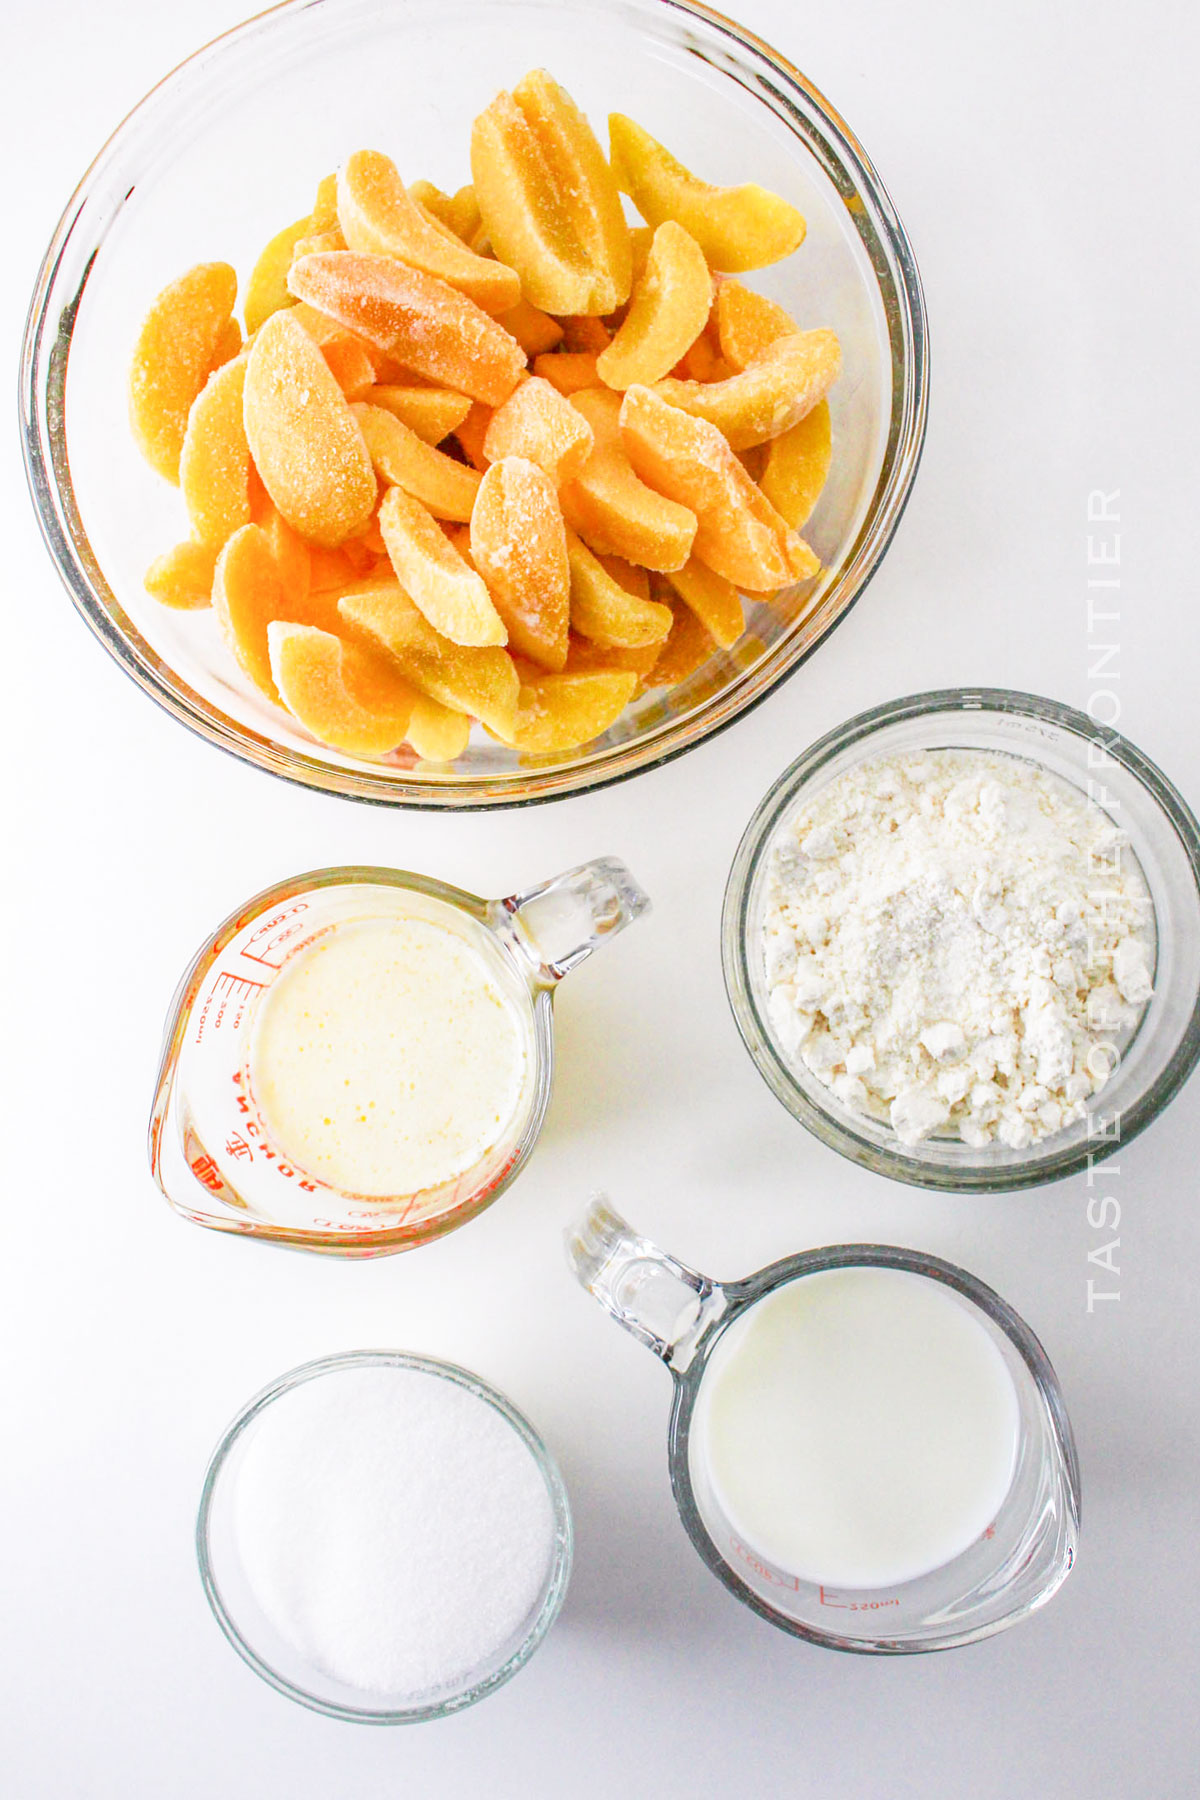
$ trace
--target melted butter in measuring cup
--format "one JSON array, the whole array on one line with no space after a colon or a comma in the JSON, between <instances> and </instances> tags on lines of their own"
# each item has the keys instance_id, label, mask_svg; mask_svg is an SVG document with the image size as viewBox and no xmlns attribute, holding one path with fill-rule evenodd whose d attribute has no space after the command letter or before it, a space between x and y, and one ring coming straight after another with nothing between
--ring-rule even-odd
<instances>
[{"instance_id":1,"label":"melted butter in measuring cup","mask_svg":"<svg viewBox=\"0 0 1200 1800\"><path fill-rule=\"evenodd\" d=\"M941 1567L964 1551L989 1528L1012 1484L1019 1438L1019 1404L1012 1379L997 1346L967 1304L938 1281L903 1270L858 1267L814 1272L770 1292L732 1323L713 1350L699 1393L691 1444L733 1529L752 1552L799 1579L837 1589L876 1589L904 1583Z\"/></svg>"},{"instance_id":2,"label":"melted butter in measuring cup","mask_svg":"<svg viewBox=\"0 0 1200 1800\"><path fill-rule=\"evenodd\" d=\"M259 1009L250 1046L248 1080L271 1137L297 1166L334 1189L371 1198L410 1194L454 1180L472 1168L509 1131L534 1073L528 1026L478 946L454 924L414 913L351 920L333 926L294 955L275 978Z\"/></svg>"}]
</instances>

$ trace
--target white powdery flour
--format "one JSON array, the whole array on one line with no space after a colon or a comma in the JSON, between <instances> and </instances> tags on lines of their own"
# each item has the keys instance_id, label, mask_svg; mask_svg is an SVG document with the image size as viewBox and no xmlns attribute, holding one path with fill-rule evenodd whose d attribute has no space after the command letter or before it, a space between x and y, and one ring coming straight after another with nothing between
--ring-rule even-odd
<instances>
[{"instance_id":1,"label":"white powdery flour","mask_svg":"<svg viewBox=\"0 0 1200 1800\"><path fill-rule=\"evenodd\" d=\"M363 1692L417 1702L465 1686L530 1626L555 1553L555 1519L545 1480L527 1444L493 1406L449 1379L404 1367L362 1366L333 1371L297 1386L270 1404L254 1426L237 1477L233 1528L247 1581L272 1627L316 1668Z\"/></svg>"},{"instance_id":2,"label":"white powdery flour","mask_svg":"<svg viewBox=\"0 0 1200 1800\"><path fill-rule=\"evenodd\" d=\"M802 1065L850 1108L887 1122L906 1146L939 1132L978 1148L992 1142L1021 1150L1084 1117L1088 1098L1106 1080L1111 1058L1102 1046L1125 1041L1152 992L1153 908L1125 835L1081 791L1022 758L987 751L943 750L867 760L842 775L779 826L772 847L761 942L770 1019L781 1053Z\"/></svg>"}]
</instances>

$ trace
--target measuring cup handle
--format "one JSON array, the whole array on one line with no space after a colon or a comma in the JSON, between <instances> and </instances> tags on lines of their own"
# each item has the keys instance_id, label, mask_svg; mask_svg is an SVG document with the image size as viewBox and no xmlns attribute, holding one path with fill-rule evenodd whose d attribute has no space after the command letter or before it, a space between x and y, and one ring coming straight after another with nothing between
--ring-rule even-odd
<instances>
[{"instance_id":1,"label":"measuring cup handle","mask_svg":"<svg viewBox=\"0 0 1200 1800\"><path fill-rule=\"evenodd\" d=\"M720 1285L664 1252L648 1240L637 1235L602 1196L595 1197L580 1220L566 1234L567 1261L583 1287L640 1342L678 1372L686 1368L699 1337L726 1309L726 1297Z\"/></svg>"},{"instance_id":2,"label":"measuring cup handle","mask_svg":"<svg viewBox=\"0 0 1200 1800\"><path fill-rule=\"evenodd\" d=\"M618 933L650 908L650 901L621 860L605 856L572 869L536 887L494 902L493 912L519 955L530 965L533 978L545 986L554 985L606 939Z\"/></svg>"}]
</instances>

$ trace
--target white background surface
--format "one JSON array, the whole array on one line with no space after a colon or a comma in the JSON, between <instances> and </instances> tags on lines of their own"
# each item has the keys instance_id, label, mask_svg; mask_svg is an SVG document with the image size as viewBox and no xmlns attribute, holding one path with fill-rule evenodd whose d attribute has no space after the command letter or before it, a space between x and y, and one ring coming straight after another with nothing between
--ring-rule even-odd
<instances>
[{"instance_id":1,"label":"white background surface","mask_svg":"<svg viewBox=\"0 0 1200 1800\"><path fill-rule=\"evenodd\" d=\"M577 803L460 819L383 812L293 789L220 756L158 712L104 655L75 616L36 535L11 426L2 439L7 899L4 1220L0 1252L0 1789L19 1800L426 1796L738 1795L1180 1797L1196 1793L1200 1431L1196 1398L1196 1080L1098 1188L1121 1197L1120 1301L1086 1311L1087 1253L1112 1236L1088 1225L1086 1180L992 1201L926 1196L854 1169L811 1140L768 1094L741 1047L723 997L717 941L721 888L743 824L766 786L802 746L853 712L916 688L982 682L1028 688L1080 705L1090 696L1085 546L1087 491L1121 488L1123 571L1118 684L1126 732L1200 803L1196 608L1195 29L1184 5L1071 4L738 0L741 17L803 67L862 135L910 231L925 279L933 336L932 425L913 501L881 574L851 617L791 683L731 732L663 770ZM703 1570L674 1517L665 1465L668 1376L568 1280L560 1232L598 1184L648 1233L702 1269L736 1275L808 1243L865 1237L916 1245L969 1265L1027 1315L1056 1362L1077 1425L1085 1481L1085 1539L1077 1572L1044 1614L988 1644L933 1659L844 1659L798 1645L743 1611ZM471 1228L414 1256L346 1266L242 1243L186 1226L156 1196L142 1143L164 1008L184 962L214 922L257 887L322 862L394 862L495 894L606 850L624 856L656 900L655 914L573 977L559 1004L560 1076L541 1150L515 1190ZM421 1349L475 1366L527 1410L561 1460L577 1512L577 1570L560 1624L522 1677L470 1714L406 1732L348 1727L290 1706L236 1660L208 1614L193 1564L192 1519L207 1453L240 1403L275 1374L310 1356L373 1343ZM113 124L161 73L240 14L242 0L42 0L4 9L4 338L11 369L39 255L74 182Z\"/></svg>"}]
</instances>

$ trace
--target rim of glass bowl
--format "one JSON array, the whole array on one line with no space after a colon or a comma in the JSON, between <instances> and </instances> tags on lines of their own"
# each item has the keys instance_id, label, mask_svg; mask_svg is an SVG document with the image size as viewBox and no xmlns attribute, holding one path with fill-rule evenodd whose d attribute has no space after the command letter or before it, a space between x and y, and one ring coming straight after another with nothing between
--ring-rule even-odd
<instances>
[{"instance_id":1,"label":"rim of glass bowl","mask_svg":"<svg viewBox=\"0 0 1200 1800\"><path fill-rule=\"evenodd\" d=\"M315 1711L348 1722L386 1725L416 1723L446 1716L476 1703L517 1674L538 1647L559 1614L569 1581L573 1555L573 1529L566 1487L554 1458L527 1418L502 1394L476 1374L456 1364L415 1353L380 1350L360 1350L333 1354L295 1367L267 1385L242 1408L224 1432L208 1463L201 1494L195 1533L197 1559L206 1598L225 1637L256 1674L283 1695ZM216 1489L227 1460L246 1429L279 1397L308 1381L347 1367L384 1366L416 1370L449 1379L491 1405L512 1425L532 1453L547 1486L554 1514L555 1536L554 1558L545 1599L527 1636L504 1664L476 1684L443 1700L400 1709L344 1707L298 1687L267 1664L242 1635L224 1603L209 1552L209 1522Z\"/></svg>"},{"instance_id":2,"label":"rim of glass bowl","mask_svg":"<svg viewBox=\"0 0 1200 1800\"><path fill-rule=\"evenodd\" d=\"M696 0L622 0L622 10L649 19L668 14L695 20L718 39L722 65L798 136L847 204L879 285L890 345L894 384L887 442L878 481L862 524L815 613L802 620L751 670L735 672L721 690L685 716L646 731L629 742L511 771L412 778L327 763L319 756L290 749L238 722L198 695L152 648L125 613L86 537L72 486L65 429L66 373L75 319L95 257L136 181L128 170L151 154L153 133L195 64L269 31L278 15L335 4L338 0L287 0L224 34L188 58L151 90L111 136L76 188L44 257L30 305L23 342L20 387L21 431L27 478L45 542L76 608L125 673L181 723L228 754L300 785L376 803L439 809L523 805L603 787L670 760L735 722L799 667L849 611L879 566L904 511L922 453L928 406L928 332L921 283L907 234L870 160L845 121L798 69L763 40ZM714 50L698 37L692 53L716 62ZM574 0L575 4L602 12L607 0Z\"/></svg>"},{"instance_id":3,"label":"rim of glass bowl","mask_svg":"<svg viewBox=\"0 0 1200 1800\"><path fill-rule=\"evenodd\" d=\"M1120 1138L1091 1139L1021 1164L942 1167L911 1157L859 1135L839 1118L815 1104L790 1073L755 1002L748 957L748 909L757 871L777 822L807 782L838 754L872 737L880 728L913 718L974 712L993 712L1043 720L1093 744L1102 736L1105 753L1131 774L1172 825L1186 856L1194 885L1200 895L1200 824L1169 779L1130 742L1071 706L1021 691L975 687L925 691L877 706L851 718L812 745L780 775L756 809L740 841L727 883L722 918L722 960L727 997L743 1042L774 1096L818 1139L853 1162L909 1185L961 1193L1013 1191L1062 1179L1114 1153L1148 1126L1181 1088L1200 1058L1200 994L1173 1054L1157 1079L1120 1114Z\"/></svg>"}]
</instances>

